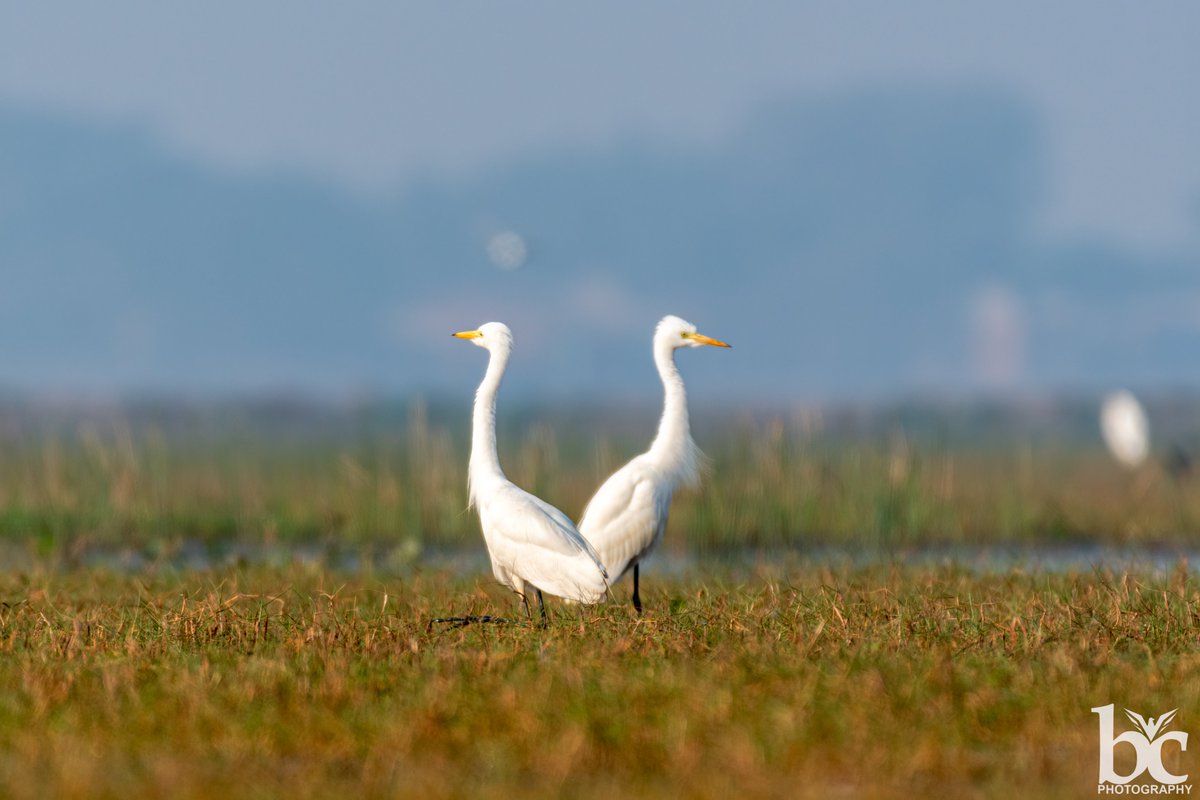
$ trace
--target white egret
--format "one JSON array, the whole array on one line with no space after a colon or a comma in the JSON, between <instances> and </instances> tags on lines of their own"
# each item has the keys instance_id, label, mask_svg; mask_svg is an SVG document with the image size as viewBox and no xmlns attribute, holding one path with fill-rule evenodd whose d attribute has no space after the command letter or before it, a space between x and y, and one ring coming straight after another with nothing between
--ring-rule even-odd
<instances>
[{"instance_id":1,"label":"white egret","mask_svg":"<svg viewBox=\"0 0 1200 800\"><path fill-rule=\"evenodd\" d=\"M512 350L513 338L509 328L502 323L489 322L478 329L452 334L488 350L490 357L485 376L477 391L473 411L472 444L468 472L469 502L476 508L495 577L501 583L520 595L529 613L527 593L531 588L536 592L539 608L545 618L542 591L577 602L590 604L598 602L607 593L607 574L598 555L563 512L516 486L504 476L498 459L495 429L495 408L497 392Z\"/></svg>"},{"instance_id":2,"label":"white egret","mask_svg":"<svg viewBox=\"0 0 1200 800\"><path fill-rule=\"evenodd\" d=\"M1115 459L1127 467L1134 468L1140 465L1149 454L1149 427L1146 415L1141 405L1133 394L1125 389L1107 396L1102 405L1100 419L1101 431L1106 444Z\"/></svg>"},{"instance_id":3,"label":"white egret","mask_svg":"<svg viewBox=\"0 0 1200 800\"><path fill-rule=\"evenodd\" d=\"M633 570L632 603L639 614L642 610L639 588L639 562L660 542L666 526L673 492L678 485L697 485L701 455L690 435L685 387L674 360L675 349L708 345L728 348L728 344L697 333L694 325L676 316L666 316L657 325L653 339L653 355L664 389L664 409L656 436L648 451L636 457L612 475L599 489L589 502L579 523L579 530L598 552L608 572L610 583L615 583L629 568Z\"/></svg>"}]
</instances>

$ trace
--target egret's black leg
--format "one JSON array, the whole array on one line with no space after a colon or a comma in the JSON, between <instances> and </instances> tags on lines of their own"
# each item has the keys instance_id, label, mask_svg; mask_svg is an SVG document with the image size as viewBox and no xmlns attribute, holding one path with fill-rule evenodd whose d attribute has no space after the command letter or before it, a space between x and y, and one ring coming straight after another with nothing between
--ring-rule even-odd
<instances>
[{"instance_id":1,"label":"egret's black leg","mask_svg":"<svg viewBox=\"0 0 1200 800\"><path fill-rule=\"evenodd\" d=\"M527 616L532 621L532 614L528 599L526 594L522 593L521 596Z\"/></svg>"},{"instance_id":2,"label":"egret's black leg","mask_svg":"<svg viewBox=\"0 0 1200 800\"><path fill-rule=\"evenodd\" d=\"M633 570L633 584L632 603L639 616L642 612L642 605L639 592L639 573L640 565L635 563Z\"/></svg>"},{"instance_id":3,"label":"egret's black leg","mask_svg":"<svg viewBox=\"0 0 1200 800\"><path fill-rule=\"evenodd\" d=\"M537 593L538 606L541 616L541 620L542 624L546 624L548 620L548 616L544 604L542 591L538 588Z\"/></svg>"}]
</instances>

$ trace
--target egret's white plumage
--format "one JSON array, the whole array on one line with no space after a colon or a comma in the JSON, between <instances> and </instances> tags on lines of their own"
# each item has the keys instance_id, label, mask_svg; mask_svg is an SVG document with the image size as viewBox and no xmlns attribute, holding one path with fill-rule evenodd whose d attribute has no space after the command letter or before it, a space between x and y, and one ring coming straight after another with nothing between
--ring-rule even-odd
<instances>
[{"instance_id":1,"label":"egret's white plumage","mask_svg":"<svg viewBox=\"0 0 1200 800\"><path fill-rule=\"evenodd\" d=\"M506 478L500 466L496 448L495 419L496 395L511 353L513 341L511 331L502 323L490 322L478 329L454 334L488 350L490 354L488 368L476 394L473 413L472 443L468 474L470 503L477 509L495 577L524 598L529 589L548 593L582 603L597 603L607 592L607 574L597 554L564 513L518 487Z\"/></svg>"},{"instance_id":2,"label":"egret's white plumage","mask_svg":"<svg viewBox=\"0 0 1200 800\"><path fill-rule=\"evenodd\" d=\"M1114 457L1125 466L1132 468L1139 466L1149 454L1149 427L1146 415L1141 405L1133 394L1125 389L1107 396L1102 404L1100 420L1101 431L1106 444Z\"/></svg>"},{"instance_id":3,"label":"egret's white plumage","mask_svg":"<svg viewBox=\"0 0 1200 800\"><path fill-rule=\"evenodd\" d=\"M673 492L679 485L695 485L699 478L700 454L690 435L686 395L683 381L674 361L674 353L677 348L708 345L730 347L725 343L697 333L695 326L678 317L666 316L658 324L653 339L653 355L664 389L664 409L656 436L649 450L633 459L610 477L599 489L588 504L579 525L579 530L598 552L608 572L610 583L615 583L629 568L634 570L633 605L641 612L638 584L638 564L659 542L665 529Z\"/></svg>"}]
</instances>

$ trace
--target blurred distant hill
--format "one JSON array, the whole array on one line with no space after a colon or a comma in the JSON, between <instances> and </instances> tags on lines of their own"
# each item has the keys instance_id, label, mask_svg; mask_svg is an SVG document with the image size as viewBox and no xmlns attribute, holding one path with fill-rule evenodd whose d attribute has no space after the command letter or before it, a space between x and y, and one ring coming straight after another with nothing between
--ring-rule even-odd
<instances>
[{"instance_id":1,"label":"blurred distant hill","mask_svg":"<svg viewBox=\"0 0 1200 800\"><path fill-rule=\"evenodd\" d=\"M1195 387L1200 339L1200 252L1163 255L1122 251L1102 241L1045 242L1034 228L1049 165L1036 114L1018 98L980 88L889 88L786 100L761 110L718 147L684 150L653 140L631 139L610 148L541 152L469 177L428 176L388 196L360 195L292 173L224 173L169 151L145 128L72 118L16 105L0 106L0 327L5 352L0 384L33 388L232 392L287 388L336 393L365 389L470 393L483 357L446 334L493 319L508 321L519 345L507 392L625 398L657 395L647 341L658 316L677 312L736 349L681 355L690 388L726 398L765 397L1105 388L1117 384ZM530 257L517 269L499 269L487 257L488 240L506 229L523 236Z\"/></svg>"}]
</instances>

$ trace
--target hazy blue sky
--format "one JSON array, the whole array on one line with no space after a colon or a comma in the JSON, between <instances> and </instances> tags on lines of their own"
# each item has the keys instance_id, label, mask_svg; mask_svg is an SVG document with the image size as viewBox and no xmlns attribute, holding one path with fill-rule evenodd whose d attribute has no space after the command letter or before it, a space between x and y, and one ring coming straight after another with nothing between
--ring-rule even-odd
<instances>
[{"instance_id":1,"label":"hazy blue sky","mask_svg":"<svg viewBox=\"0 0 1200 800\"><path fill-rule=\"evenodd\" d=\"M1189 2L1104 3L1085 0L980 4L959 2L609 2L585 4L550 2L325 3L212 1L196 4L115 1L7 4L0 7L0 97L144 126L185 152L230 169L288 166L359 186L388 189L421 174L468 174L529 152L637 137L697 146L729 134L755 107L774 97L882 83L978 83L1012 90L1041 111L1047 134L1049 184L1039 225L1048 235L1083 235L1164 252L1196 241L1200 217L1200 4Z\"/></svg>"}]
</instances>

